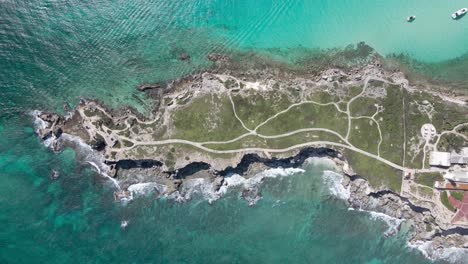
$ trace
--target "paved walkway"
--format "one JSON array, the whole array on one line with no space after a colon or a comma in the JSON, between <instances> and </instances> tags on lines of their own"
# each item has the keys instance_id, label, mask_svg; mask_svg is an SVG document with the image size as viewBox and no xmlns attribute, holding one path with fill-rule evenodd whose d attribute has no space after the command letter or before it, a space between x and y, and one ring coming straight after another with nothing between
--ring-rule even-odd
<instances>
[{"instance_id":1,"label":"paved walkway","mask_svg":"<svg viewBox=\"0 0 468 264\"><path fill-rule=\"evenodd\" d=\"M449 201L454 207L458 209L458 210L454 217L452 218L451 223L454 224L468 224L468 192L464 192L463 200L461 201L458 200L451 196L448 197Z\"/></svg>"}]
</instances>

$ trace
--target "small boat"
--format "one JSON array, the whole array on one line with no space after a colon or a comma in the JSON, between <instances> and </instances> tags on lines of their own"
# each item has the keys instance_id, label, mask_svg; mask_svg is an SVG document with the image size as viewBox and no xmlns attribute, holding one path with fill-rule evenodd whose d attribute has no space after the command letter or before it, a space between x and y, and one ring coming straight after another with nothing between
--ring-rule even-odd
<instances>
[{"instance_id":1,"label":"small boat","mask_svg":"<svg viewBox=\"0 0 468 264\"><path fill-rule=\"evenodd\" d=\"M59 172L56 170L52 170L52 172L50 176L51 181L52 180L56 180L59 176Z\"/></svg>"},{"instance_id":2,"label":"small boat","mask_svg":"<svg viewBox=\"0 0 468 264\"><path fill-rule=\"evenodd\" d=\"M461 18L463 16L468 12L468 8L463 8L457 11L452 14L452 18L455 19Z\"/></svg>"},{"instance_id":3,"label":"small boat","mask_svg":"<svg viewBox=\"0 0 468 264\"><path fill-rule=\"evenodd\" d=\"M124 220L122 222L121 220L121 225L119 226L123 229L124 229L128 226L129 222L130 221Z\"/></svg>"},{"instance_id":4,"label":"small boat","mask_svg":"<svg viewBox=\"0 0 468 264\"><path fill-rule=\"evenodd\" d=\"M407 22L413 22L416 18L417 17L413 15L408 17L407 17L406 21L407 19Z\"/></svg>"}]
</instances>

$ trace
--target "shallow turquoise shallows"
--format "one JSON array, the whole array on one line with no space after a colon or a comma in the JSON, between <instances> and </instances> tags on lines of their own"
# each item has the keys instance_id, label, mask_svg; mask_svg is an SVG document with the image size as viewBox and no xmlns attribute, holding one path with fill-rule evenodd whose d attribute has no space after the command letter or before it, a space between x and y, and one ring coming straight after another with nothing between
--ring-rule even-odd
<instances>
[{"instance_id":1,"label":"shallow turquoise shallows","mask_svg":"<svg viewBox=\"0 0 468 264\"><path fill-rule=\"evenodd\" d=\"M437 61L449 59L462 55L468 51L468 19L453 20L450 16L453 12L467 5L466 1L419 0L408 1L400 0L390 1L368 0L298 1L285 0L287 1L234 1L214 1L213 6L216 10L212 12L213 17L208 20L209 25L219 26L221 31L224 30L229 43L243 47L270 48L302 46L316 48L324 48L343 47L349 44L364 41L383 54L396 53L405 53L424 61ZM416 15L416 20L411 23L406 22L406 18L411 15Z\"/></svg>"},{"instance_id":2,"label":"shallow turquoise shallows","mask_svg":"<svg viewBox=\"0 0 468 264\"><path fill-rule=\"evenodd\" d=\"M205 56L212 51L222 52L279 50L282 56L288 57L297 46L327 49L365 41L383 54L406 53L419 60L431 62L455 58L468 52L468 17L453 22L449 15L468 2L423 0L403 1L344 1L273 1L255 0L179 1L101 0L65 1L2 0L0 4L0 263L343 263L428 263L421 254L406 246L406 229L394 236L386 237L387 224L365 212L349 211L344 202L332 195L323 178L325 167L316 164L307 167L305 173L285 178L269 179L262 193L264 198L250 208L235 190L212 205L199 197L182 204L167 200L157 200L153 197L139 198L125 206L112 200L113 187L89 167L75 160L76 153L70 149L56 155L45 148L35 136L30 112L34 109L60 111L65 103L75 105L81 97L96 98L113 107L131 105L143 112L152 108L151 102L134 89L137 84L176 78L210 65ZM48 179L52 169L59 170L61 177L55 181ZM191 54L191 61L181 61L176 58L183 52ZM417 19L412 24L404 22L408 15L416 15ZM119 229L121 220L130 221L126 230Z\"/></svg>"}]
</instances>

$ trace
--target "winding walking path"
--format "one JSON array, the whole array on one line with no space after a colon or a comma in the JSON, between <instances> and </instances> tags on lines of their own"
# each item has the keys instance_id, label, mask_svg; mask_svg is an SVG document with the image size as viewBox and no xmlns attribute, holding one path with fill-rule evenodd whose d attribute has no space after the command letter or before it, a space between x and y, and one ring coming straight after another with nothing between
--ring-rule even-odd
<instances>
[{"instance_id":1,"label":"winding walking path","mask_svg":"<svg viewBox=\"0 0 468 264\"><path fill-rule=\"evenodd\" d=\"M346 111L341 110L337 102L320 103L312 100L303 101L299 103L295 103L271 116L262 122L253 129L248 128L237 114L235 104L228 90L228 96L231 103L233 113L238 121L247 132L235 138L224 141L215 141L197 142L181 139L171 139L152 141L138 141L118 134L118 138L131 142L133 145L129 147L123 147L112 150L119 152L129 150L137 146L144 146L174 144L183 144L191 146L210 153L221 154L229 154L247 152L263 152L276 153L287 152L299 148L316 145L337 147L351 150L377 160L393 168L403 171L414 171L423 172L432 171L429 169L413 169L402 166L388 160L380 156L380 147L383 140L382 133L379 122L375 118L380 111L380 106L376 105L377 111L371 116L352 116L350 109L352 102L364 95L370 80L378 80L387 83L391 82L379 78L367 77L364 82L364 86L360 93L350 99L346 104ZM313 104L321 106L334 105L338 112L347 114L348 122L346 136L343 136L339 133L331 129L323 128L304 128L277 135L264 135L257 133L258 129L279 116L286 113L293 108L305 104ZM318 131L328 133L338 137L343 143L328 141L312 141L303 143L280 149L264 148L253 147L225 150L218 150L207 147L206 145L225 144L233 143L251 135L266 139L276 139L291 136L300 133ZM356 147L349 142L352 120L355 119L368 119L376 123L380 138L377 148L377 155ZM468 123L457 125L452 131L445 131L440 134L435 146L437 146L441 135L448 133L452 133L459 134L465 138L467 137L457 132L457 129L464 125L468 125ZM137 119L138 123L150 124L155 121L150 121L144 122ZM102 107L98 109L108 115ZM240 86L240 82L236 79L238 85ZM96 128L96 132L102 136L99 132Z\"/></svg>"}]
</instances>

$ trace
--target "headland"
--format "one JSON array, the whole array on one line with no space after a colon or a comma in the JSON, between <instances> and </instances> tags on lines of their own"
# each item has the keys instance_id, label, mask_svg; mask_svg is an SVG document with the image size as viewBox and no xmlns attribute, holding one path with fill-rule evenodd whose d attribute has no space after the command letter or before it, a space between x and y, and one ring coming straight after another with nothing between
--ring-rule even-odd
<instances>
[{"instance_id":1,"label":"headland","mask_svg":"<svg viewBox=\"0 0 468 264\"><path fill-rule=\"evenodd\" d=\"M136 88L154 99L154 109L145 116L131 108L109 109L97 100L82 99L77 107L64 117L54 113L36 112L35 116L41 124L37 133L56 151L79 142L90 146L100 172L113 180L119 188L115 193L116 200L128 200L143 189L180 200L186 200L194 181L203 181L211 192L210 201L218 199L229 186L231 176L239 175L246 179L267 168L299 168L309 157L321 157L333 160L346 176L342 183L351 193L348 201L353 208L382 212L390 216L411 221L414 231L409 243L431 242L432 253L439 248L468 247L468 219L464 218L463 205L451 200L463 201L467 190L458 185L453 189L444 186L451 182L446 176L455 173L468 173L467 164L463 163L464 148L468 143L468 111L465 97L433 87L412 85L402 72L385 68L385 60L362 44L350 55L359 58L348 64L335 63L347 53L336 54L329 66L314 67L314 59L302 63L311 67L285 68L280 64L236 60L228 55L213 53L208 56L214 67L170 82L142 84ZM262 178L244 188L242 195L252 206L261 195L259 188ZM433 162L433 155L440 152L461 156L461 163L439 166Z\"/></svg>"}]
</instances>

